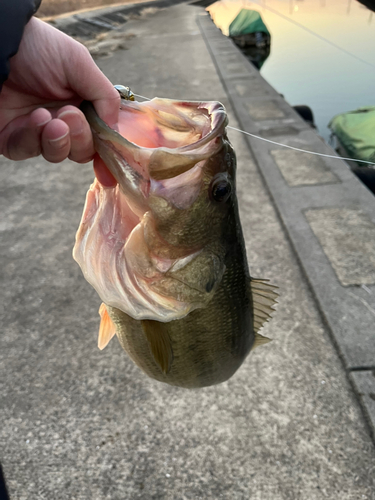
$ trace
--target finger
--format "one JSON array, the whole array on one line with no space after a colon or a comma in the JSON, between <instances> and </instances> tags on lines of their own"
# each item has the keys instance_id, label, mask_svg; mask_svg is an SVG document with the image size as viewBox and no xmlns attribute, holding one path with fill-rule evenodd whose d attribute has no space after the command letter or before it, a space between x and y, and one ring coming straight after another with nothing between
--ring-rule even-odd
<instances>
[{"instance_id":1,"label":"finger","mask_svg":"<svg viewBox=\"0 0 375 500\"><path fill-rule=\"evenodd\" d=\"M29 122L29 126L32 127L36 127L43 128L52 118L51 112L48 110L44 108L37 108L32 112L30 113Z\"/></svg>"},{"instance_id":2,"label":"finger","mask_svg":"<svg viewBox=\"0 0 375 500\"><path fill-rule=\"evenodd\" d=\"M63 121L59 119L52 119L43 129L41 142L43 155L46 160L53 163L58 163L67 158L70 152L70 137L68 125Z\"/></svg>"},{"instance_id":3,"label":"finger","mask_svg":"<svg viewBox=\"0 0 375 500\"><path fill-rule=\"evenodd\" d=\"M97 112L100 118L112 128L115 128L118 122L119 113L120 105L120 97L118 91L114 89L117 95L112 96L110 99L100 99L92 101Z\"/></svg>"},{"instance_id":4,"label":"finger","mask_svg":"<svg viewBox=\"0 0 375 500\"><path fill-rule=\"evenodd\" d=\"M65 70L71 88L80 96L84 99L93 102L98 115L111 127L117 124L120 105L120 97L118 91L114 88L112 84L96 65L87 49L81 45L80 50L74 49L74 60L68 60Z\"/></svg>"},{"instance_id":5,"label":"finger","mask_svg":"<svg viewBox=\"0 0 375 500\"><path fill-rule=\"evenodd\" d=\"M94 148L92 135L90 127L83 113L77 108L73 106L65 106L57 113L57 117L68 125L70 132L70 151L69 158L79 163L85 163L91 160L94 154Z\"/></svg>"},{"instance_id":6,"label":"finger","mask_svg":"<svg viewBox=\"0 0 375 500\"><path fill-rule=\"evenodd\" d=\"M29 116L24 116L12 121L2 133L3 151L4 156L12 160L17 161L38 156L41 152L41 135L44 128L52 119L50 112L43 108L34 110Z\"/></svg>"}]
</instances>

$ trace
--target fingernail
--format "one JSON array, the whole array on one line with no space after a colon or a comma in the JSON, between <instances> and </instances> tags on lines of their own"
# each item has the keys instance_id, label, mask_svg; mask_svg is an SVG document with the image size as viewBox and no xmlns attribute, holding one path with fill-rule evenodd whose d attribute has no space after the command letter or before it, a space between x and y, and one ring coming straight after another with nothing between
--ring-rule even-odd
<instances>
[{"instance_id":1,"label":"fingernail","mask_svg":"<svg viewBox=\"0 0 375 500\"><path fill-rule=\"evenodd\" d=\"M116 131L119 132L119 127L117 122L113 124L108 124L108 125L111 129Z\"/></svg>"},{"instance_id":2,"label":"fingernail","mask_svg":"<svg viewBox=\"0 0 375 500\"><path fill-rule=\"evenodd\" d=\"M55 139L51 139L48 141L50 145L51 145L56 148L61 148L65 147L68 143L69 139L69 132L68 130L65 134Z\"/></svg>"},{"instance_id":3,"label":"fingernail","mask_svg":"<svg viewBox=\"0 0 375 500\"><path fill-rule=\"evenodd\" d=\"M44 120L44 121L37 124L37 127L41 127L45 125L50 122L52 118L50 116L48 119Z\"/></svg>"},{"instance_id":4,"label":"fingernail","mask_svg":"<svg viewBox=\"0 0 375 500\"><path fill-rule=\"evenodd\" d=\"M84 130L83 128L81 116L77 113L73 111L66 111L64 112L63 112L57 116L59 119L63 119L63 120L69 127L71 136L76 136L82 134Z\"/></svg>"}]
</instances>

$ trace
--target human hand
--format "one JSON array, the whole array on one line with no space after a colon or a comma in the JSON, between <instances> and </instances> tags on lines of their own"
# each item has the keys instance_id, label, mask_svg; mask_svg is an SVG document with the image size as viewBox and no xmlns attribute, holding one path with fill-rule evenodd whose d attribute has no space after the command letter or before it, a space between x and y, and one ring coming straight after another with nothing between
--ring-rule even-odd
<instances>
[{"instance_id":1,"label":"human hand","mask_svg":"<svg viewBox=\"0 0 375 500\"><path fill-rule=\"evenodd\" d=\"M92 159L94 152L92 135L88 124L83 114L77 107L84 100L92 101L98 114L108 125L113 126L117 123L120 101L119 95L110 82L99 69L84 46L51 26L36 18L32 18L25 28L18 52L10 61L10 73L0 94L0 154L13 160L21 160L42 154L46 160L55 163L60 162L68 157L76 162L84 163Z\"/></svg>"}]
</instances>

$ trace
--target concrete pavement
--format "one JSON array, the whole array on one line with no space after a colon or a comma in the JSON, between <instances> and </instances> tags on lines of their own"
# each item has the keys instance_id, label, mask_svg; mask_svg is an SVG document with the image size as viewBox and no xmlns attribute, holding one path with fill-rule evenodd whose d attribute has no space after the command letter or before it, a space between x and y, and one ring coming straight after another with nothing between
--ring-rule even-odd
<instances>
[{"instance_id":1,"label":"concrete pavement","mask_svg":"<svg viewBox=\"0 0 375 500\"><path fill-rule=\"evenodd\" d=\"M0 340L0 455L12 500L40 500L215 499L267 500L374 499L375 452L363 414L332 341L329 325L323 323L311 289L244 136L230 130L229 134L238 157L238 187L241 215L252 276L270 279L281 288L277 314L263 332L275 341L253 352L233 378L223 384L193 392L162 385L148 378L128 359L115 338L102 353L96 348L99 300L70 256L87 189L93 177L91 165L81 166L68 161L56 166L37 159L14 163L1 158L2 196L1 293L2 334ZM183 99L220 100L227 108L231 126L240 126L215 60L207 33L202 9L183 4L128 22L122 29L136 34L125 49L97 62L113 83L129 84L136 93L150 97L157 96Z\"/></svg>"}]
</instances>

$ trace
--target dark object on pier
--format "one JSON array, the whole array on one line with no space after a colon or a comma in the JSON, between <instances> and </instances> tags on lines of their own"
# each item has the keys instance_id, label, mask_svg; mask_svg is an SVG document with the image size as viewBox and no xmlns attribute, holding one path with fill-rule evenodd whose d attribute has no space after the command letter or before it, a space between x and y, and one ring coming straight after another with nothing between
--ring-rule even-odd
<instances>
[{"instance_id":1,"label":"dark object on pier","mask_svg":"<svg viewBox=\"0 0 375 500\"><path fill-rule=\"evenodd\" d=\"M358 0L358 1L369 9L375 12L375 0Z\"/></svg>"},{"instance_id":2,"label":"dark object on pier","mask_svg":"<svg viewBox=\"0 0 375 500\"><path fill-rule=\"evenodd\" d=\"M312 111L310 107L306 105L295 105L297 106L293 106L293 108L299 115L302 119L314 128L316 128L314 120L314 116Z\"/></svg>"},{"instance_id":3,"label":"dark object on pier","mask_svg":"<svg viewBox=\"0 0 375 500\"><path fill-rule=\"evenodd\" d=\"M373 168L354 166L351 169L355 175L359 178L364 185L366 185L369 190L374 194L375 194L375 171Z\"/></svg>"}]
</instances>

